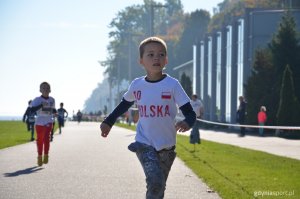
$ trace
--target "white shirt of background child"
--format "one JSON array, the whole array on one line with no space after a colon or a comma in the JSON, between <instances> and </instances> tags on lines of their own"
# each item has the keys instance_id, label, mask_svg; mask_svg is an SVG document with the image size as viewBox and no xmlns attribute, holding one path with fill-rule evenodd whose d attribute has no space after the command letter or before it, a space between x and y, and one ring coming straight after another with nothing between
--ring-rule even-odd
<instances>
[{"instance_id":1,"label":"white shirt of background child","mask_svg":"<svg viewBox=\"0 0 300 199\"><path fill-rule=\"evenodd\" d=\"M198 99L194 100L196 101L192 100L190 102L193 109L196 114L197 117L200 117L201 116L201 112L199 111L201 111L201 107L203 106L201 101Z\"/></svg>"},{"instance_id":2,"label":"white shirt of background child","mask_svg":"<svg viewBox=\"0 0 300 199\"><path fill-rule=\"evenodd\" d=\"M37 117L35 123L35 125L39 125L44 126L50 123L52 123L54 122L53 109L55 109L55 101L53 97L44 98L40 96L41 97L36 97L31 103L31 107L39 106L39 105L43 104L43 108L37 110Z\"/></svg>"}]
</instances>

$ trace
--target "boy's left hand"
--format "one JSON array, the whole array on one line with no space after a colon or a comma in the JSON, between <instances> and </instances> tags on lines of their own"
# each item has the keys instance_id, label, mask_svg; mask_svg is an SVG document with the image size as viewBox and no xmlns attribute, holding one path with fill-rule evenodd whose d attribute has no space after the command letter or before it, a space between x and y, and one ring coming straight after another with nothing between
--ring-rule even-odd
<instances>
[{"instance_id":1,"label":"boy's left hand","mask_svg":"<svg viewBox=\"0 0 300 199\"><path fill-rule=\"evenodd\" d=\"M111 129L111 127L107 124L103 122L102 122L100 126L101 134L102 137L106 138L108 135Z\"/></svg>"},{"instance_id":2,"label":"boy's left hand","mask_svg":"<svg viewBox=\"0 0 300 199\"><path fill-rule=\"evenodd\" d=\"M179 121L181 122L177 122L175 125L176 131L183 132L188 131L190 128L188 124L184 121Z\"/></svg>"}]
</instances>

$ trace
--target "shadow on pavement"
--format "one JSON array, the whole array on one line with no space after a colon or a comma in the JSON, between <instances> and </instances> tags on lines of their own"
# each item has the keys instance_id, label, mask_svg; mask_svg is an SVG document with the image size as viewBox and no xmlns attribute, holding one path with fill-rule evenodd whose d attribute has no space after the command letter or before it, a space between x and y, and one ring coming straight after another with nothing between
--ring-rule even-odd
<instances>
[{"instance_id":1,"label":"shadow on pavement","mask_svg":"<svg viewBox=\"0 0 300 199\"><path fill-rule=\"evenodd\" d=\"M15 177L20 175L24 175L31 174L38 171L44 169L36 166L35 167L31 167L26 169L20 170L10 173L5 173L4 176L7 177Z\"/></svg>"}]
</instances>

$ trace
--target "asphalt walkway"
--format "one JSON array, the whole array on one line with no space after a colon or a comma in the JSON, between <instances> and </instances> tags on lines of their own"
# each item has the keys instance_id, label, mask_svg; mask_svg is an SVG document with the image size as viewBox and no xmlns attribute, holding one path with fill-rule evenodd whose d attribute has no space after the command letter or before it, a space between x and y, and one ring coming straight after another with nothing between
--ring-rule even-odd
<instances>
[{"instance_id":1,"label":"asphalt walkway","mask_svg":"<svg viewBox=\"0 0 300 199\"><path fill-rule=\"evenodd\" d=\"M37 155L35 142L25 144L0 150L0 198L3 199L74 199L140 199L145 198L146 186L142 169L134 153L127 150L127 146L134 140L135 132L113 126L111 134L105 139L100 136L99 123L80 123L68 122L61 135L55 135L50 147L49 163L40 167L36 167L36 159ZM165 199L216 199L220 198L217 193L211 193L209 188L180 160L176 158L168 179L165 195Z\"/></svg>"}]
</instances>

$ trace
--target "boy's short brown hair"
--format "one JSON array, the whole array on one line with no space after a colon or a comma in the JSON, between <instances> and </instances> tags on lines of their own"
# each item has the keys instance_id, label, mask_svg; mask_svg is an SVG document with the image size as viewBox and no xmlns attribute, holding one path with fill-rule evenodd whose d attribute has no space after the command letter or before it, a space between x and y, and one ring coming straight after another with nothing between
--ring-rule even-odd
<instances>
[{"instance_id":1,"label":"boy's short brown hair","mask_svg":"<svg viewBox=\"0 0 300 199\"><path fill-rule=\"evenodd\" d=\"M160 44L164 47L166 55L167 53L167 46L165 42L165 41L158 37L149 37L145 39L140 43L139 48L140 57L141 59L144 53L144 47L148 44L153 42L154 43L158 43Z\"/></svg>"},{"instance_id":2,"label":"boy's short brown hair","mask_svg":"<svg viewBox=\"0 0 300 199\"><path fill-rule=\"evenodd\" d=\"M42 82L40 85L40 89L41 89L43 85L47 85L51 91L51 89L50 84L47 82Z\"/></svg>"},{"instance_id":3,"label":"boy's short brown hair","mask_svg":"<svg viewBox=\"0 0 300 199\"><path fill-rule=\"evenodd\" d=\"M46 85L50 87L50 84L47 82L43 82L40 84L40 88L42 85Z\"/></svg>"}]
</instances>

